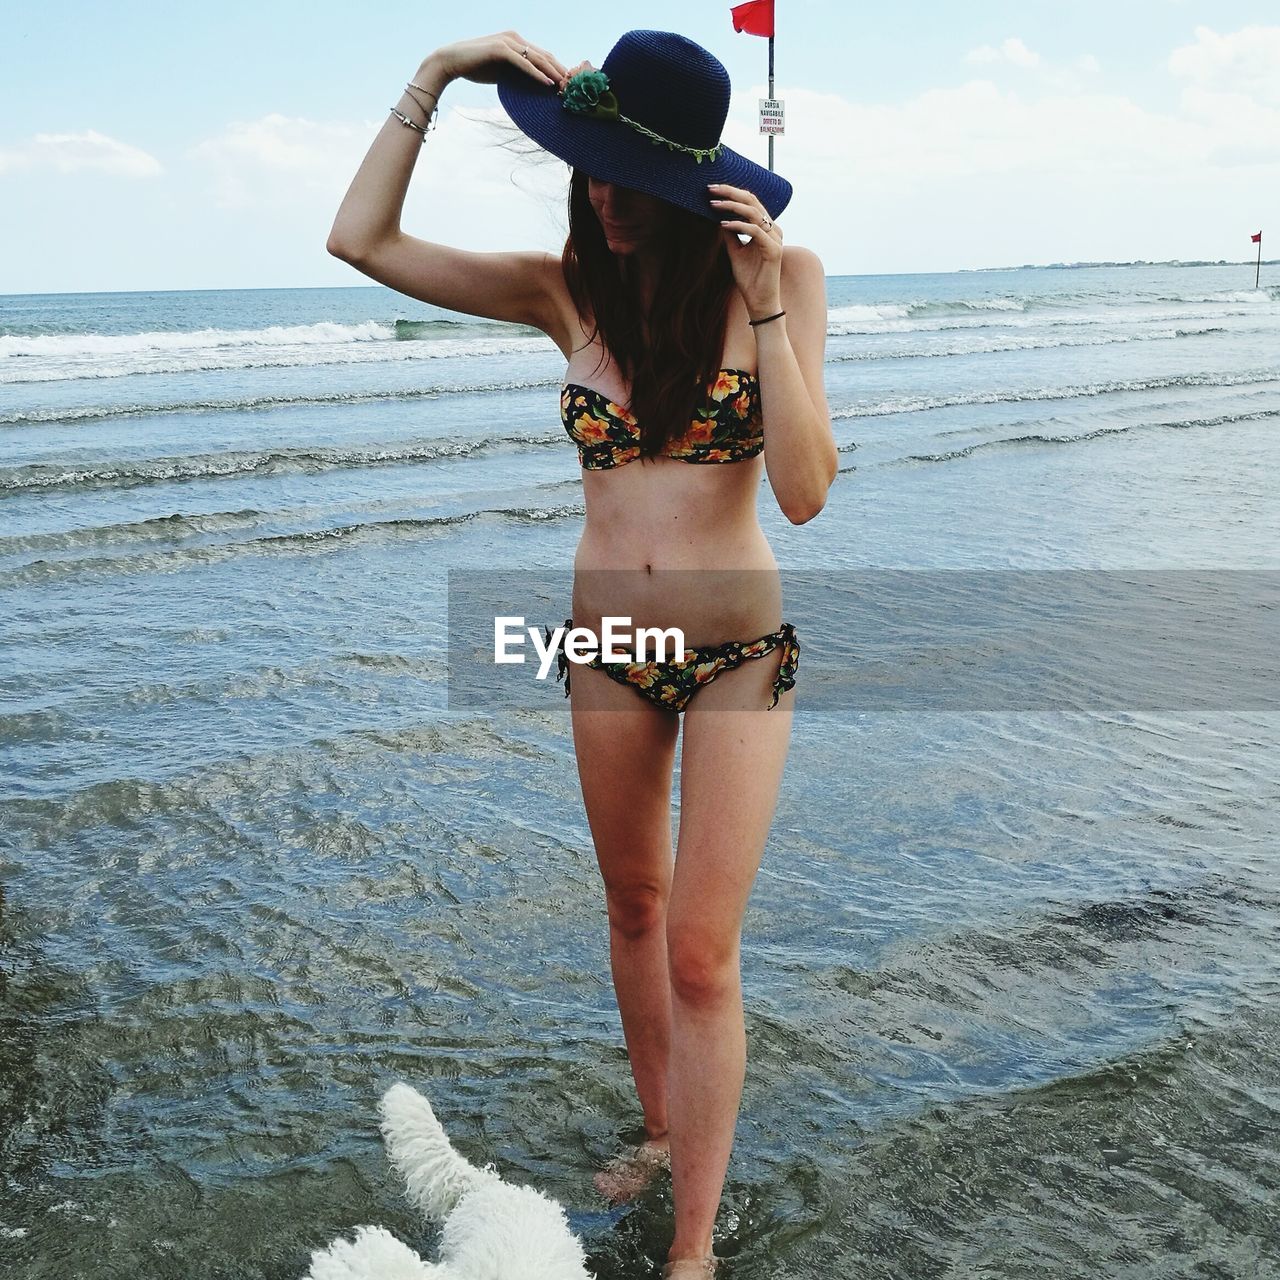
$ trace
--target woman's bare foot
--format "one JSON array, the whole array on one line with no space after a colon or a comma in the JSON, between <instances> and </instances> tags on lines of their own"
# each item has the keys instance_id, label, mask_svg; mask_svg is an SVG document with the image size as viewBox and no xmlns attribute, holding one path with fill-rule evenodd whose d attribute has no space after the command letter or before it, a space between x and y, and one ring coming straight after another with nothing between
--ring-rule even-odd
<instances>
[{"instance_id":1,"label":"woman's bare foot","mask_svg":"<svg viewBox=\"0 0 1280 1280\"><path fill-rule=\"evenodd\" d=\"M668 1260L662 1267L662 1280L709 1280L716 1276L720 1258L714 1254L704 1258L682 1258L675 1260Z\"/></svg>"},{"instance_id":2,"label":"woman's bare foot","mask_svg":"<svg viewBox=\"0 0 1280 1280\"><path fill-rule=\"evenodd\" d=\"M664 1134L661 1138L651 1139L612 1160L602 1169L596 1173L593 1180L597 1190L612 1203L620 1203L633 1198L646 1188L661 1170L670 1170L669 1138Z\"/></svg>"}]
</instances>

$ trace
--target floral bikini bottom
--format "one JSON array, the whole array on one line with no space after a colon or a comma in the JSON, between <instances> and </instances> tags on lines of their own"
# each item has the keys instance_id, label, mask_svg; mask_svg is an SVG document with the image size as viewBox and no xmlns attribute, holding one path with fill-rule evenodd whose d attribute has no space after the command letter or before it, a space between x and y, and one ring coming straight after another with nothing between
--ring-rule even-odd
<instances>
[{"instance_id":1,"label":"floral bikini bottom","mask_svg":"<svg viewBox=\"0 0 1280 1280\"><path fill-rule=\"evenodd\" d=\"M795 686L800 647L795 628L784 621L778 630L750 641L732 641L710 646L685 646L688 657L671 661L623 662L604 662L597 653L583 664L602 671L616 682L631 685L644 698L660 708L677 713L683 712L697 691L723 672L737 667L747 660L761 657L779 647L783 650L780 667L773 683L773 698L767 710L777 705L781 693ZM571 664L561 646L557 651L557 681L564 679L566 697L570 692L569 668ZM573 625L570 618L565 620L565 635ZM552 639L550 628L544 628L548 645Z\"/></svg>"}]
</instances>

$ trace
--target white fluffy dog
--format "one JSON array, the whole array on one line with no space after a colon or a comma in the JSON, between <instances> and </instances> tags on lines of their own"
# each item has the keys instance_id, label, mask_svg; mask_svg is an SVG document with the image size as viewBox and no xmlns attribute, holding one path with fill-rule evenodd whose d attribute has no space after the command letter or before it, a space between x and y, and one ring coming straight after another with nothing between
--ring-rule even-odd
<instances>
[{"instance_id":1,"label":"white fluffy dog","mask_svg":"<svg viewBox=\"0 0 1280 1280\"><path fill-rule=\"evenodd\" d=\"M572 1233L562 1206L534 1188L505 1183L490 1164L477 1169L454 1149L426 1099L406 1083L396 1083L383 1095L381 1128L391 1162L405 1180L407 1199L431 1221L443 1223L439 1264L428 1263L387 1230L376 1226L357 1226L354 1243L341 1238L326 1249L313 1252L306 1280L591 1280L582 1246Z\"/></svg>"}]
</instances>

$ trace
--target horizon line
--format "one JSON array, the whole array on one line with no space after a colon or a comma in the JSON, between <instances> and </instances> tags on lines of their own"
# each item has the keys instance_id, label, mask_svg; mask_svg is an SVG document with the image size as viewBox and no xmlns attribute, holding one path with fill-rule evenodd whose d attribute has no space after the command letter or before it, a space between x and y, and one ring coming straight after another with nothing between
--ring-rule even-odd
<instances>
[{"instance_id":1,"label":"horizon line","mask_svg":"<svg viewBox=\"0 0 1280 1280\"><path fill-rule=\"evenodd\" d=\"M1063 262L957 268L941 271L826 273L827 280L895 278L895 277L1061 270L1116 269L1151 267L1187 268L1204 267L1258 266L1258 259L1250 258L1241 260L1168 259L1164 260L1093 261ZM384 289L392 293L401 292L376 282L365 284L340 285L216 286L169 288L58 290L38 290L0 294L0 299L10 298L175 293L281 291L311 291L341 289ZM1280 259L1262 259L1261 265L1280 266Z\"/></svg>"}]
</instances>

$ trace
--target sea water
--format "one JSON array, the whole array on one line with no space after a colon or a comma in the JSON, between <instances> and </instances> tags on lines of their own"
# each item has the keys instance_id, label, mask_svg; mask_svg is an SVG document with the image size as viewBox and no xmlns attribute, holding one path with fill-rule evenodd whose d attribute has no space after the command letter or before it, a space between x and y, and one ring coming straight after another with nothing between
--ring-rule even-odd
<instances>
[{"instance_id":1,"label":"sea water","mask_svg":"<svg viewBox=\"0 0 1280 1280\"><path fill-rule=\"evenodd\" d=\"M463 1154L563 1201L600 1277L644 1276L671 1238L670 1184L615 1212L595 1196L590 1174L641 1129L609 973L608 926L560 685L530 685L519 706L451 705L445 578L503 567L552 575L569 567L584 515L577 457L557 418L563 357L541 332L440 311L379 287L0 297L0 1267L6 1277L298 1277L313 1250L360 1223L382 1223L428 1255L436 1238L408 1209L377 1134L377 1098L400 1078L425 1092ZM1194 708L1176 683L1146 681L1153 630L1081 667L1074 642L1046 651L1071 696L1018 703L1008 682L971 681L968 701L895 704L876 683L832 691L863 659L939 695L968 664L963 648L883 607L857 634L823 598L892 582L899 603L945 591L950 615L987 617L990 586L1062 571L1124 606L1131 581L1180 607L1169 634L1204 657L1180 584L1222 593L1223 645L1274 628L1280 409L1280 290L1241 266L1049 270L829 278L825 389L842 468L817 519L791 526L762 481L758 511L785 577L809 584L792 744L773 827L742 930L748 1072L715 1244L746 1277L1280 1276L1280 889L1276 686L1224 685Z\"/></svg>"}]
</instances>

